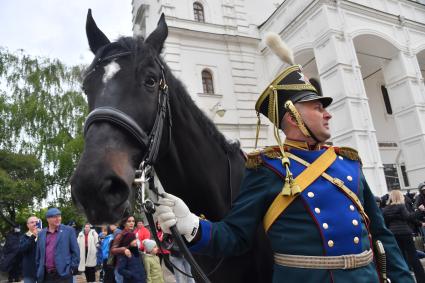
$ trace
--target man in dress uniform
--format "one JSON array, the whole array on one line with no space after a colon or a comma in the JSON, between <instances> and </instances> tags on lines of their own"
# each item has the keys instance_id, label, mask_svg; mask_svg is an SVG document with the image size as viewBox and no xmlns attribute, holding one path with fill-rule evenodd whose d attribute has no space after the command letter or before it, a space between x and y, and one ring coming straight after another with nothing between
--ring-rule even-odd
<instances>
[{"instance_id":1,"label":"man in dress uniform","mask_svg":"<svg viewBox=\"0 0 425 283\"><path fill-rule=\"evenodd\" d=\"M330 138L329 121L332 117L325 108L332 103L332 98L323 96L303 74L301 66L294 64L291 53L281 41L279 35L268 35L267 43L278 56L286 60L291 66L282 71L270 84L259 98L255 106L256 111L267 117L273 124L277 145L249 154L246 165L246 170L240 193L228 215L222 221L213 223L193 215L182 200L167 193L160 201L160 205L157 209L158 222L166 233L174 224L190 244L191 252L220 257L241 254L249 248L254 238L257 227L262 224L270 241L274 255L273 282L389 282L414 283L413 279L391 232L386 228L379 208L361 170L361 161L356 150L350 148L325 146L325 142ZM280 128L285 134L286 140L282 142L279 133Z\"/></svg>"}]
</instances>

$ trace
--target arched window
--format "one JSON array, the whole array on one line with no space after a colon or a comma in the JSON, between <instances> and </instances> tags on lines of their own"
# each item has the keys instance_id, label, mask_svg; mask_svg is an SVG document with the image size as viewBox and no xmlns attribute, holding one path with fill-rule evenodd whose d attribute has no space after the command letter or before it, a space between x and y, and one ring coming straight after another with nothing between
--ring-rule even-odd
<instances>
[{"instance_id":1,"label":"arched window","mask_svg":"<svg viewBox=\"0 0 425 283\"><path fill-rule=\"evenodd\" d=\"M194 2L193 4L194 16L195 21L201 22L205 22L204 11L202 4L198 2Z\"/></svg>"},{"instance_id":2,"label":"arched window","mask_svg":"<svg viewBox=\"0 0 425 283\"><path fill-rule=\"evenodd\" d=\"M213 80L211 72L207 70L203 70L202 73L202 79L203 89L203 93L212 94L214 94L214 91Z\"/></svg>"}]
</instances>

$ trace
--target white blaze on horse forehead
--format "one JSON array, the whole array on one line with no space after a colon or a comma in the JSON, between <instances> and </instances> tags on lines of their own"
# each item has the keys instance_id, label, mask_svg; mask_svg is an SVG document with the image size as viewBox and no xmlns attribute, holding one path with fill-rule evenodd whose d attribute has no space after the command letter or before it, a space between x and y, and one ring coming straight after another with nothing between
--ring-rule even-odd
<instances>
[{"instance_id":1,"label":"white blaze on horse forehead","mask_svg":"<svg viewBox=\"0 0 425 283\"><path fill-rule=\"evenodd\" d=\"M120 65L113 60L113 61L109 63L109 64L104 67L105 71L104 76L103 74L102 82L106 84L110 79L114 77L114 76L120 69Z\"/></svg>"}]
</instances>

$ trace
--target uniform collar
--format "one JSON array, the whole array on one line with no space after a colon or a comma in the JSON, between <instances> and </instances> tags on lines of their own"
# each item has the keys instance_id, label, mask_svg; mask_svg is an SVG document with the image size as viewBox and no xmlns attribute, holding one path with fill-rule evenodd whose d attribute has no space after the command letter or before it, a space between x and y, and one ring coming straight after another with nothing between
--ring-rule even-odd
<instances>
[{"instance_id":1,"label":"uniform collar","mask_svg":"<svg viewBox=\"0 0 425 283\"><path fill-rule=\"evenodd\" d=\"M314 145L316 146L309 146L307 142L303 141L298 141L287 139L286 138L284 145L290 148L292 148L304 150L318 150L322 148L323 147L319 144Z\"/></svg>"}]
</instances>

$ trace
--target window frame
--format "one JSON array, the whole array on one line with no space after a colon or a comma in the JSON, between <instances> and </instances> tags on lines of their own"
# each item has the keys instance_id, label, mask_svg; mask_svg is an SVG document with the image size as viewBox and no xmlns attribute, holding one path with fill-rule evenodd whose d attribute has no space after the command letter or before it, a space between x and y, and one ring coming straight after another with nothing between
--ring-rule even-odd
<instances>
[{"instance_id":1,"label":"window frame","mask_svg":"<svg viewBox=\"0 0 425 283\"><path fill-rule=\"evenodd\" d=\"M201 73L202 89L204 94L214 95L215 93L214 82L214 78L213 73L211 70L207 69L202 69ZM208 74L208 77L204 76L204 74Z\"/></svg>"},{"instance_id":2,"label":"window frame","mask_svg":"<svg viewBox=\"0 0 425 283\"><path fill-rule=\"evenodd\" d=\"M194 20L198 22L205 22L205 12L204 5L198 1L194 2L193 1L193 6L192 4L194 16Z\"/></svg>"}]
</instances>

